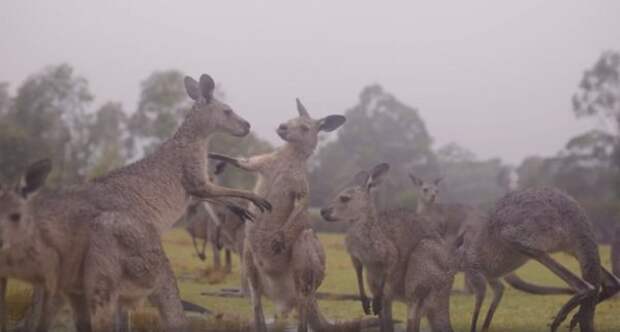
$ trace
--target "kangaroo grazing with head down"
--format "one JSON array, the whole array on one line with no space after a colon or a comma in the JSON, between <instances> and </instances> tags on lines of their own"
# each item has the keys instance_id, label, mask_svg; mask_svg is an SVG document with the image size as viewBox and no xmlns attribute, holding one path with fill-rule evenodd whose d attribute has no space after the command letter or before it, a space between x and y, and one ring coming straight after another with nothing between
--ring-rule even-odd
<instances>
[{"instance_id":1,"label":"kangaroo grazing with head down","mask_svg":"<svg viewBox=\"0 0 620 332\"><path fill-rule=\"evenodd\" d=\"M410 173L410 177L418 192L418 198L416 212L419 214L424 214L428 216L436 223L439 230L448 243L450 248L456 251L458 236L464 232L466 228L475 228L480 227L485 217L485 213L473 207L462 204L454 203L442 203L439 191L439 186L443 178L438 178L430 182L421 179ZM539 295L575 294L573 290L569 288L542 286L529 283L523 280L514 273L511 273L503 278L511 286L516 289L527 293ZM467 291L471 292L469 273L465 272L465 281Z\"/></svg>"},{"instance_id":2,"label":"kangaroo grazing with head down","mask_svg":"<svg viewBox=\"0 0 620 332\"><path fill-rule=\"evenodd\" d=\"M172 331L184 330L187 325L173 271L163 250L160 237L162 232L170 228L184 213L192 197L222 204L245 217L252 216L234 203L220 201L224 197L235 197L250 200L262 210L270 208L270 204L264 199L251 192L221 187L209 182L206 170L209 137L214 133L222 132L238 136L249 134L250 125L227 106L213 97L214 81L207 75L202 75L199 83L189 77L185 78L186 90L195 103L174 136L163 144L152 154L134 163L111 172L88 183L51 194L40 195L33 201L19 198L18 194L5 192L1 199L2 209L8 227L16 233L9 237L3 229L3 249L17 248L16 239L30 239L37 233L46 248L45 252L58 258L47 262L55 264L46 274L46 300L43 323L48 321L53 310L49 301L58 291L67 296L76 315L77 330L111 331L113 327L113 319L118 307L129 308L141 303L147 297L158 309L165 329ZM31 186L27 185L22 191L29 191ZM20 221L14 222L18 214Z\"/></svg>"},{"instance_id":3,"label":"kangaroo grazing with head down","mask_svg":"<svg viewBox=\"0 0 620 332\"><path fill-rule=\"evenodd\" d=\"M346 235L346 247L355 268L363 310L370 315L370 303L364 290L363 269L366 268L366 278L373 296L372 307L374 313L379 314L382 332L393 331L392 312L392 300L404 301L408 307L407 332L420 331L420 321L423 316L427 316L432 332L452 332L449 313L449 300L455 265L445 242L435 228L427 221L406 209L394 209L379 213L375 207L373 191L389 168L389 164L379 164L370 172L361 172L355 178L354 185L341 191L329 205L320 211L326 221L346 221L351 223Z\"/></svg>"},{"instance_id":4,"label":"kangaroo grazing with head down","mask_svg":"<svg viewBox=\"0 0 620 332\"><path fill-rule=\"evenodd\" d=\"M470 275L475 295L475 304L471 327L471 331L476 331L478 317L485 294L485 279L489 282L494 293L493 299L485 319L482 330L487 331L503 294L503 287L500 278L522 266L530 259L536 260L568 284L575 293L562 307L551 323L551 331L556 331L572 310L579 306L578 312L572 318L570 324L571 331L578 324L582 332L594 332L594 320L595 306L600 302L616 294L620 288L620 281L601 265L598 249L593 230L584 210L574 199L559 190L551 188L537 188L515 191L506 195L497 202L488 217L482 221L480 227L468 229L462 234L463 244L458 250L459 261L463 262L463 267ZM550 254L555 252L564 252L576 258L579 263L582 276L578 276L557 262Z\"/></svg>"},{"instance_id":5,"label":"kangaroo grazing with head down","mask_svg":"<svg viewBox=\"0 0 620 332\"><path fill-rule=\"evenodd\" d=\"M214 154L209 155L213 158L230 162L240 168L258 173L259 177L255 192L269 200L273 205L272 213L260 215L255 222L246 224L246 234L243 260L248 280L251 299L254 311L255 327L258 332L267 332L261 300L263 295L274 301L279 315L286 316L290 311L297 309L299 320L299 331L307 331L309 324L316 331L339 331L345 327L331 325L319 311L315 296L316 291L322 282L325 271L325 256L323 247L310 227L312 222L307 211L309 188L306 164L317 145L319 131L334 131L345 122L345 117L340 115L331 115L318 120L313 119L298 99L297 102L298 117L280 125L277 129L277 134L287 143L274 152L247 158L235 158Z\"/></svg>"}]
</instances>

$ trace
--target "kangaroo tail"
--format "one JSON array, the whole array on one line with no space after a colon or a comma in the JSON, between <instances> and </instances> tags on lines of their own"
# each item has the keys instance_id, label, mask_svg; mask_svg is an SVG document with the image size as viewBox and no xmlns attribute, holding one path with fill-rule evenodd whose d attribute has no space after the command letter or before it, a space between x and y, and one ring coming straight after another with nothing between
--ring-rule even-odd
<instances>
[{"instance_id":1,"label":"kangaroo tail","mask_svg":"<svg viewBox=\"0 0 620 332\"><path fill-rule=\"evenodd\" d=\"M194 312L207 315L211 315L213 313L209 310L199 305L183 300L181 300L184 312L185 311L190 312Z\"/></svg>"},{"instance_id":2,"label":"kangaroo tail","mask_svg":"<svg viewBox=\"0 0 620 332\"><path fill-rule=\"evenodd\" d=\"M503 278L509 285L516 289L527 293L539 295L551 295L568 294L570 295L575 293L572 289L568 288L559 287L541 286L529 283L520 278L516 274L512 273Z\"/></svg>"},{"instance_id":3,"label":"kangaroo tail","mask_svg":"<svg viewBox=\"0 0 620 332\"><path fill-rule=\"evenodd\" d=\"M354 320L352 321L343 321L331 323L325 318L319 310L318 303L314 299L309 306L308 313L309 325L314 331L321 332L334 332L359 331L366 328L377 327L380 325L379 319L375 318Z\"/></svg>"}]
</instances>

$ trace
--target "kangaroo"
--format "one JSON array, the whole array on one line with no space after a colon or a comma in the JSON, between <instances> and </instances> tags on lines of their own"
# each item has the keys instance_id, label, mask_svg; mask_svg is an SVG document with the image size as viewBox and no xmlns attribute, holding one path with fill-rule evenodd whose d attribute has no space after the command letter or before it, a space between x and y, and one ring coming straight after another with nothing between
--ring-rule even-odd
<instances>
[{"instance_id":1,"label":"kangaroo","mask_svg":"<svg viewBox=\"0 0 620 332\"><path fill-rule=\"evenodd\" d=\"M611 257L612 271L616 276L620 278L620 224L616 226L614 239L613 240L611 248Z\"/></svg>"},{"instance_id":2,"label":"kangaroo","mask_svg":"<svg viewBox=\"0 0 620 332\"><path fill-rule=\"evenodd\" d=\"M28 326L31 330L46 331L49 316L53 313L52 302L49 298L43 298L39 290L48 289L47 296L54 295L57 285L57 272L60 265L58 256L42 238L42 234L32 219L32 211L38 191L44 183L47 176L51 169L51 162L47 160L42 160L29 166L19 184L8 188L0 188L0 277L2 277L2 297L1 301L2 309L1 315L3 330L6 330L6 321L5 296L7 278L19 279L34 285L37 296L33 296L35 306L43 312L39 326Z\"/></svg>"},{"instance_id":3,"label":"kangaroo","mask_svg":"<svg viewBox=\"0 0 620 332\"><path fill-rule=\"evenodd\" d=\"M192 197L223 204L244 217L253 217L247 211L229 202L220 202L222 197L234 197L249 200L261 210L271 209L269 202L251 192L221 187L209 182L206 172L208 139L213 133L220 132L241 136L249 134L250 125L227 106L213 97L214 82L210 76L203 74L199 83L189 77L184 78L187 93L194 101L194 105L173 137L164 143L152 154L143 159L79 186L68 188L38 200L29 210L50 251L58 256L58 269L47 274L46 297L51 299L59 289L67 295L77 316L78 330L108 331L113 328L113 317L118 307L131 308L147 298L158 308L164 327L171 331L184 330L187 325L174 275L161 244L160 234L171 227L184 213ZM6 197L7 209L1 211L12 211L25 204ZM46 321L51 310L44 310ZM24 229L23 234L29 234L28 229Z\"/></svg>"},{"instance_id":4,"label":"kangaroo","mask_svg":"<svg viewBox=\"0 0 620 332\"><path fill-rule=\"evenodd\" d=\"M379 314L381 323L381 331L393 331L392 316L392 300L404 301L408 306L407 332L420 331L420 319L427 315L432 331L452 331L449 313L449 299L454 273L452 258L445 242L435 228L429 225L427 221L406 209L395 209L378 213L374 202L373 191L389 169L389 165L384 163L376 166L369 172L362 171L355 178L354 184L340 192L327 206L321 210L321 214L326 221L346 221L351 223L346 235L345 244L356 272L362 307L366 314L370 314L370 304L364 289L363 268L367 269L366 278L373 296L372 307L374 314Z\"/></svg>"},{"instance_id":5,"label":"kangaroo","mask_svg":"<svg viewBox=\"0 0 620 332\"><path fill-rule=\"evenodd\" d=\"M236 218L241 225L244 221L224 207L219 206L209 207L212 211L207 211L202 202L198 201L189 206L186 213L185 218L189 220L189 224L186 229L192 239L193 246L198 257L203 261L206 259L206 245L210 242L213 255L213 267L217 270L221 270L221 258L220 251L225 247L225 253L226 263L224 272L229 273L232 271L231 250L234 244L230 243L230 237L221 235L225 220ZM217 163L213 172L209 176L210 182L219 184L217 179L223 172L227 164L224 162ZM203 239L202 247L199 249L197 239ZM214 220L211 213L216 214L217 220Z\"/></svg>"},{"instance_id":6,"label":"kangaroo","mask_svg":"<svg viewBox=\"0 0 620 332\"><path fill-rule=\"evenodd\" d=\"M439 186L443 178L437 178L430 182L421 179L412 174L408 174L418 192L418 198L416 210L417 214L428 214L438 224L437 226L443 236L448 242L450 247L456 250L458 236L464 231L465 227L479 227L484 217L484 213L478 209L462 204L455 203L449 204L441 202L441 198L439 192ZM541 295L574 294L573 290L568 288L541 286L529 283L523 280L513 272L503 278L509 285L518 290L532 294ZM465 288L468 293L472 293L470 282L469 274L465 272Z\"/></svg>"},{"instance_id":7,"label":"kangaroo","mask_svg":"<svg viewBox=\"0 0 620 332\"><path fill-rule=\"evenodd\" d=\"M472 280L475 296L475 304L470 331L476 331L479 313L485 294L485 279L490 284L494 294L493 299L483 324L482 331L487 331L503 294L503 285L499 279L517 269L531 259L539 262L567 283L575 293L559 311L551 323L551 331L556 331L573 309L580 307L571 320L570 325L571 330L578 324L582 332L595 331L593 326L595 306L600 302L616 294L620 288L620 281L601 266L599 254L592 227L582 207L571 197L556 189L544 187L515 191L498 200L488 217L484 219L479 227L466 230L463 234L463 245L458 249L457 256ZM553 259L549 254L560 251L565 252L575 257L580 265L582 277L580 278Z\"/></svg>"},{"instance_id":8,"label":"kangaroo","mask_svg":"<svg viewBox=\"0 0 620 332\"><path fill-rule=\"evenodd\" d=\"M341 331L344 326L334 326L325 319L318 309L315 294L324 277L325 269L325 254L322 246L311 228L311 220L307 211L309 187L306 165L307 161L317 146L319 131L331 132L345 123L345 117L340 115L331 115L318 120L313 119L301 102L297 98L297 109L299 116L280 125L275 132L287 143L273 152L248 158L235 158L211 153L210 158L227 161L242 169L259 173L259 179L255 189L256 193L267 198L274 205L271 214L258 216L254 223L246 223L245 228L246 232L243 259L249 285L250 296L254 311L255 330L259 332L267 332L261 300L263 295L275 302L279 316L287 316L293 309L297 309L299 320L298 331L307 331L309 324L316 331Z\"/></svg>"}]
</instances>

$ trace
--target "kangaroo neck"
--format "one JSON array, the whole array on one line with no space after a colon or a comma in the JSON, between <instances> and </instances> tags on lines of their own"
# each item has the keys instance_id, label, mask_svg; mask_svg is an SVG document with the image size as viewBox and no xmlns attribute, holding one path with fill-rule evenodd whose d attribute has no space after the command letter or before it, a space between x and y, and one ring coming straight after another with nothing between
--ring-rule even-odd
<instances>
[{"instance_id":1,"label":"kangaroo neck","mask_svg":"<svg viewBox=\"0 0 620 332\"><path fill-rule=\"evenodd\" d=\"M297 160L301 161L305 163L313 153L315 149L315 146L304 146L304 145L287 142L280 151L281 154L293 160Z\"/></svg>"}]
</instances>

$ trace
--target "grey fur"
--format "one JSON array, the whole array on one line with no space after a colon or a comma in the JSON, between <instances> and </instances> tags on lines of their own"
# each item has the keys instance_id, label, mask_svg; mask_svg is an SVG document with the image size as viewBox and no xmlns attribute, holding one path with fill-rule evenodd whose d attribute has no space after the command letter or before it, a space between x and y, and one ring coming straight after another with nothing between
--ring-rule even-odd
<instances>
[{"instance_id":1,"label":"grey fur","mask_svg":"<svg viewBox=\"0 0 620 332\"><path fill-rule=\"evenodd\" d=\"M263 210L271 207L267 201L250 192L226 188L210 183L206 172L209 136L219 131L242 137L249 132L250 126L227 106L212 97L212 81L208 75L202 75L200 84L188 77L185 81L188 93L196 102L173 137L164 143L152 154L139 161L111 172L86 184L50 194L40 195L35 199L16 200L16 195L5 192L0 200L0 212L4 244L12 240L10 248L4 248L3 253L27 255L25 263L35 265L36 258L47 257L31 268L25 268L10 276L45 285L46 301L42 326L53 316L50 300L60 292L68 297L76 314L76 322L80 330L111 331L117 307L131 308L148 298L158 308L165 328L171 331L184 330L187 325L174 275L161 244L160 235L174 224L184 213L192 197L216 201L223 197L234 197L250 200ZM7 220L14 209L23 209L25 219L21 229L10 237L5 236ZM38 275L44 267L43 279Z\"/></svg>"},{"instance_id":2,"label":"grey fur","mask_svg":"<svg viewBox=\"0 0 620 332\"><path fill-rule=\"evenodd\" d=\"M448 243L450 247L456 250L457 242L459 235L463 233L465 227L471 228L480 227L485 217L485 213L479 209L469 206L461 204L450 203L442 203L439 187L442 177L429 182L410 174L410 177L418 192L418 199L416 212L419 214L425 214L436 223L439 230ZM544 295L561 294L574 294L574 290L567 288L541 286L529 283L523 280L514 273L510 273L504 279L508 284L517 289L532 294ZM470 285L471 281L470 275L465 270L465 284L467 292L473 292Z\"/></svg>"},{"instance_id":3,"label":"grey fur","mask_svg":"<svg viewBox=\"0 0 620 332\"><path fill-rule=\"evenodd\" d=\"M299 317L299 331L307 331L310 324L315 331L338 330L330 325L319 312L315 296L316 290L322 282L325 274L325 254L322 246L311 228L311 219L307 212L309 188L306 163L316 147L320 130L332 131L345 122L344 116L334 115L318 120L312 119L304 106L297 100L298 117L280 125L276 132L287 143L274 152L247 158L235 158L219 155L210 155L214 158L230 162L240 168L259 173L259 179L255 189L256 193L267 198L274 205L271 214L263 214L254 222L245 225L244 268L247 275L254 314L255 329L259 332L267 332L261 300L263 295L274 301L279 316L286 316L293 310L297 310Z\"/></svg>"},{"instance_id":4,"label":"grey fur","mask_svg":"<svg viewBox=\"0 0 620 332\"><path fill-rule=\"evenodd\" d=\"M560 310L551 324L551 331L555 331L575 307L581 307L571 321L571 329L578 324L582 332L594 331L594 312L596 304L619 291L620 282L601 266L598 250L591 225L583 209L573 198L553 188L537 188L512 192L500 199L480 227L468 228L463 234L463 245L459 250L458 255L465 268L472 276L476 298L471 330L475 332L480 308L484 298L485 279L492 285L494 297L483 325L483 331L488 330L494 313L502 297L503 287L498 279L515 270L531 259L538 261L564 280L576 293ZM549 254L562 251L575 257L580 264L582 277L578 277L555 261ZM601 285L603 290L599 295Z\"/></svg>"},{"instance_id":5,"label":"grey fur","mask_svg":"<svg viewBox=\"0 0 620 332\"><path fill-rule=\"evenodd\" d=\"M370 172L356 176L356 181L366 178L365 183L345 189L326 207L320 212L326 221L345 221L351 223L346 235L346 247L355 268L363 309L366 314L370 314L370 304L364 289L363 271L366 267L366 278L373 296L372 307L374 313L380 315L381 331L393 331L392 318L392 300L404 301L408 306L407 332L419 331L421 318L427 315L432 331L452 331L449 313L449 297L455 269L451 254L445 241L431 222L407 209L399 209L377 212L371 190L377 186L382 176L387 170L386 164L380 164Z\"/></svg>"}]
</instances>

